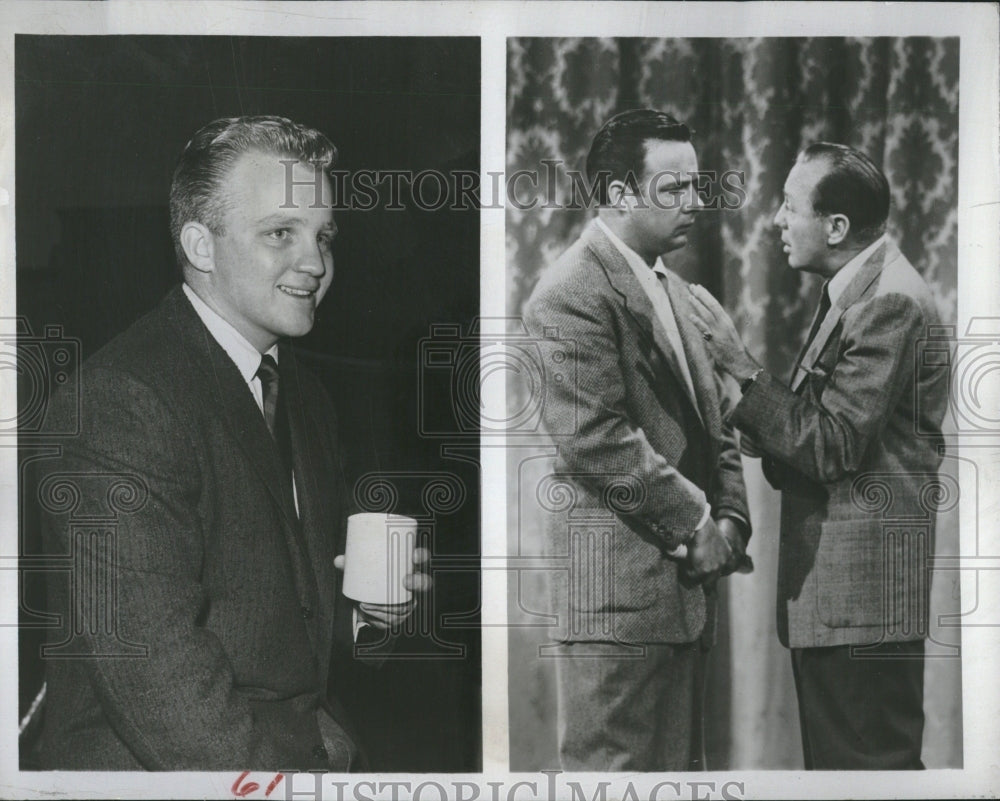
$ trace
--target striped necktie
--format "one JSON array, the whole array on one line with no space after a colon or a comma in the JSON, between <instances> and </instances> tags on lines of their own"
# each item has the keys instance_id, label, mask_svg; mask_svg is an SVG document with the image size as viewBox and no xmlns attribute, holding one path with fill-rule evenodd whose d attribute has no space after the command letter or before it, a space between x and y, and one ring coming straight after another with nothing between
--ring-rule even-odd
<instances>
[{"instance_id":1,"label":"striped necktie","mask_svg":"<svg viewBox=\"0 0 1000 801\"><path fill-rule=\"evenodd\" d=\"M261 358L261 363L255 375L261 381L263 404L263 412L266 424L277 445L286 472L290 477L293 469L291 441L288 425L287 416L284 411L279 385L279 376L277 364L271 355L265 354Z\"/></svg>"}]
</instances>

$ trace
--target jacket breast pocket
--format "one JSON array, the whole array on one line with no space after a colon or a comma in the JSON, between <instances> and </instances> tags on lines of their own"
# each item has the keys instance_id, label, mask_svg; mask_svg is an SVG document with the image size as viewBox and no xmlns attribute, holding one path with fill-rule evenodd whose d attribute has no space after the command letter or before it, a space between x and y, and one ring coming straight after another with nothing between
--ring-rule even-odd
<instances>
[{"instance_id":1,"label":"jacket breast pocket","mask_svg":"<svg viewBox=\"0 0 1000 801\"><path fill-rule=\"evenodd\" d=\"M828 627L835 628L883 626L886 631L897 629L903 618L906 587L911 577L897 569L898 562L892 540L887 538L883 521L868 519L823 522L816 557L817 589L817 610L820 620Z\"/></svg>"}]
</instances>

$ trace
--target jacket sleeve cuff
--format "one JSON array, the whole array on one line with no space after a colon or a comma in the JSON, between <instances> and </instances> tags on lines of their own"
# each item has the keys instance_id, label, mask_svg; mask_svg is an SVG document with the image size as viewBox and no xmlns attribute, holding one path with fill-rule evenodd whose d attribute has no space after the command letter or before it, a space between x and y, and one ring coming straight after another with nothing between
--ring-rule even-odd
<instances>
[{"instance_id":1,"label":"jacket sleeve cuff","mask_svg":"<svg viewBox=\"0 0 1000 801\"><path fill-rule=\"evenodd\" d=\"M712 514L712 509L710 504L706 502L705 509L701 518L695 528L695 532L696 531L702 528L711 518Z\"/></svg>"},{"instance_id":2,"label":"jacket sleeve cuff","mask_svg":"<svg viewBox=\"0 0 1000 801\"><path fill-rule=\"evenodd\" d=\"M673 525L668 525L661 521L651 524L650 529L657 537L661 539L669 551L677 550L680 546L689 544L694 537L694 533L706 523L711 516L711 506L706 502L700 518L696 519L692 516L688 525L682 524L678 525L677 521L671 521Z\"/></svg>"},{"instance_id":3,"label":"jacket sleeve cuff","mask_svg":"<svg viewBox=\"0 0 1000 801\"><path fill-rule=\"evenodd\" d=\"M745 542L748 542L751 536L752 530L749 520L741 513L731 509L721 509L718 518L728 518L734 521L737 525Z\"/></svg>"}]
</instances>

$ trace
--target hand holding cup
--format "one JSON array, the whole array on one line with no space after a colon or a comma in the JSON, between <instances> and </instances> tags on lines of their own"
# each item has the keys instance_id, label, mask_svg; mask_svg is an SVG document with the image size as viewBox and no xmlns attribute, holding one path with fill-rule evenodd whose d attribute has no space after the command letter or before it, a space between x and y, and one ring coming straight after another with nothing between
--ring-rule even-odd
<instances>
[{"instance_id":1,"label":"hand holding cup","mask_svg":"<svg viewBox=\"0 0 1000 801\"><path fill-rule=\"evenodd\" d=\"M349 516L345 553L334 558L334 567L344 571L343 594L357 602L363 621L381 629L386 629L399 625L413 612L416 603L412 592L425 593L431 589L432 579L420 569L429 562L430 554L426 549L415 547L418 525L415 519L399 515L376 513L362 513Z\"/></svg>"}]
</instances>

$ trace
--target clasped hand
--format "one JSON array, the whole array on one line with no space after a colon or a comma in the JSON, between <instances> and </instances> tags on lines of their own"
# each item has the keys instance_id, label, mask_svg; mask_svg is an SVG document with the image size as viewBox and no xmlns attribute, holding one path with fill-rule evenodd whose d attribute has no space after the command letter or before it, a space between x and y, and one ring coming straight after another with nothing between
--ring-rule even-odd
<instances>
[{"instance_id":1,"label":"clasped hand","mask_svg":"<svg viewBox=\"0 0 1000 801\"><path fill-rule=\"evenodd\" d=\"M697 530L689 544L685 572L689 577L711 589L720 577L728 575L739 569L752 570L752 563L746 555L744 539L738 525L730 518L724 517L717 521L709 519L704 526Z\"/></svg>"},{"instance_id":2,"label":"clasped hand","mask_svg":"<svg viewBox=\"0 0 1000 801\"><path fill-rule=\"evenodd\" d=\"M360 620L380 630L387 630L399 626L412 614L418 601L414 598L402 604L382 605L362 602L357 605ZM430 560L430 552L425 548L414 548L412 558L413 572L403 577L403 585L412 592L424 594L430 591L434 582L423 569ZM337 555L334 561L335 568L343 572L345 565L345 555Z\"/></svg>"}]
</instances>

